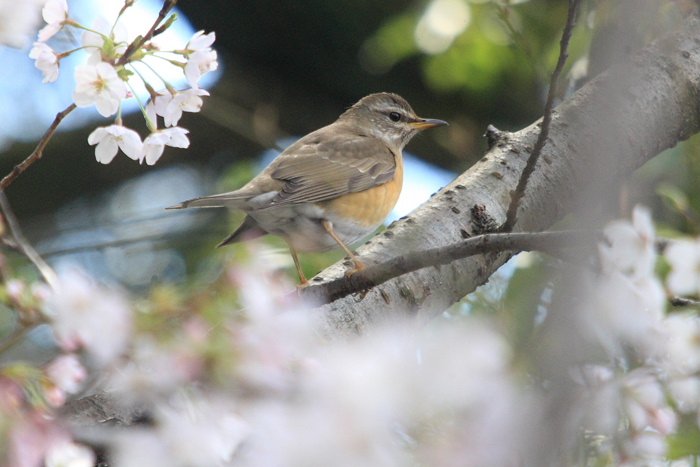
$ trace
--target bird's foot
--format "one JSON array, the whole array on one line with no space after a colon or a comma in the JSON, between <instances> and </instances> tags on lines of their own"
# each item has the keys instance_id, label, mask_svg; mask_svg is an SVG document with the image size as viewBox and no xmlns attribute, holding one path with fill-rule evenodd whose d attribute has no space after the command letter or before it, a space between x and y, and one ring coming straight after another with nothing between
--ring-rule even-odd
<instances>
[{"instance_id":1,"label":"bird's foot","mask_svg":"<svg viewBox=\"0 0 700 467\"><path fill-rule=\"evenodd\" d=\"M366 266L356 258L353 258L354 266L354 268L345 272L345 276L347 280L348 279L353 275L358 272L363 270L366 269Z\"/></svg>"}]
</instances>

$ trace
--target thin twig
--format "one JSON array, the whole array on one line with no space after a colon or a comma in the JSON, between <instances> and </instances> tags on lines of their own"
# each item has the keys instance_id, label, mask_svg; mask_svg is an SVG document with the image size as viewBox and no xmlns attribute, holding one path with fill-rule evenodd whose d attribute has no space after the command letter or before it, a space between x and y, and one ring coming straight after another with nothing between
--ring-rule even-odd
<instances>
[{"instance_id":1,"label":"thin twig","mask_svg":"<svg viewBox=\"0 0 700 467\"><path fill-rule=\"evenodd\" d=\"M35 162L43 156L43 152L49 141L64 118L74 110L76 109L76 104L73 103L61 112L58 113L51 125L47 130L33 152L21 163L13 168L11 172L0 181L0 191L4 191L16 178Z\"/></svg>"},{"instance_id":2,"label":"thin twig","mask_svg":"<svg viewBox=\"0 0 700 467\"><path fill-rule=\"evenodd\" d=\"M560 44L560 53L557 64L551 78L550 86L544 110L540 133L519 180L517 187L512 196L505 222L501 228L503 232L511 232L517 220L517 212L521 201L524 196L525 190L531 175L534 171L536 165L548 137L551 124L554 101L557 94L559 77L568 58L568 47L576 21L581 0L570 0L568 16Z\"/></svg>"},{"instance_id":3,"label":"thin twig","mask_svg":"<svg viewBox=\"0 0 700 467\"><path fill-rule=\"evenodd\" d=\"M154 36L163 32L163 30L159 30L158 28L167 15L177 3L177 0L166 0L158 15L158 16L149 30L146 34L138 38L128 46L124 53L116 63L117 66L126 64L134 53L142 48L145 43L153 38Z\"/></svg>"},{"instance_id":4,"label":"thin twig","mask_svg":"<svg viewBox=\"0 0 700 467\"><path fill-rule=\"evenodd\" d=\"M396 257L377 265L369 266L347 278L343 277L316 286L312 285L300 291L301 295L318 303L328 303L348 295L368 290L398 276L427 267L449 264L457 260L483 253L513 251L541 251L556 256L562 249L574 247L588 246L592 248L601 238L601 231L557 231L555 232L509 233L493 233L476 236L454 244L422 251L412 252L402 256Z\"/></svg>"},{"instance_id":5,"label":"thin twig","mask_svg":"<svg viewBox=\"0 0 700 467\"><path fill-rule=\"evenodd\" d=\"M58 283L58 279L54 270L48 265L24 236L17 220L14 214L4 191L0 191L0 208L4 214L10 232L20 251L35 265L46 281L52 288L56 288Z\"/></svg>"},{"instance_id":6,"label":"thin twig","mask_svg":"<svg viewBox=\"0 0 700 467\"><path fill-rule=\"evenodd\" d=\"M676 307L695 306L695 307L700 306L700 301L696 299L693 299L681 297L672 297L668 300L672 306Z\"/></svg>"}]
</instances>

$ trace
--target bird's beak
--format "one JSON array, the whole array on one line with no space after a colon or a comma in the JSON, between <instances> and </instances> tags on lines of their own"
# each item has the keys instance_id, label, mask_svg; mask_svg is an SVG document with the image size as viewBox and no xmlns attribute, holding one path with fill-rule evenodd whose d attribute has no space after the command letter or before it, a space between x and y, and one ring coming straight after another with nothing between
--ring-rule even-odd
<instances>
[{"instance_id":1,"label":"bird's beak","mask_svg":"<svg viewBox=\"0 0 700 467\"><path fill-rule=\"evenodd\" d=\"M413 122L408 123L408 125L416 129L421 130L441 126L447 126L448 124L447 122L442 120L436 119L420 119L420 120Z\"/></svg>"}]
</instances>

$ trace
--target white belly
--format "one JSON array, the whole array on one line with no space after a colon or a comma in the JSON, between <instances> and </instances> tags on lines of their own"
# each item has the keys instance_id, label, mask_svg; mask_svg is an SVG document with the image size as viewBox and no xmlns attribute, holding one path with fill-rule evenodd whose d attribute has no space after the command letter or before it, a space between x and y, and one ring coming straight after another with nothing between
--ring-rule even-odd
<instances>
[{"instance_id":1,"label":"white belly","mask_svg":"<svg viewBox=\"0 0 700 467\"><path fill-rule=\"evenodd\" d=\"M376 230L379 225L367 226L362 226L330 216L320 206L311 204L301 204L274 208L270 208L249 212L250 216L254 218L263 229L269 233L285 238L299 252L319 252L340 248L336 241L325 231L321 223L324 219L331 222L334 230L347 246L355 244Z\"/></svg>"}]
</instances>

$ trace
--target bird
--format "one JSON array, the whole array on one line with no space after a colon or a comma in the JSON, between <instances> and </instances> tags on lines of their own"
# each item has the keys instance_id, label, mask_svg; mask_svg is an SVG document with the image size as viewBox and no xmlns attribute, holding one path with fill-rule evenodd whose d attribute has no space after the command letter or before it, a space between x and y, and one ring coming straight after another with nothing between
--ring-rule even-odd
<instances>
[{"instance_id":1,"label":"bird","mask_svg":"<svg viewBox=\"0 0 700 467\"><path fill-rule=\"evenodd\" d=\"M382 92L368 95L350 107L334 122L302 137L276 157L263 171L240 189L225 193L191 199L165 209L203 208L222 207L240 210L247 214L241 225L218 245L219 247L269 234L280 236L287 243L299 276L301 288L309 284L300 265L298 252L327 251L338 247L342 248L355 265L346 275L350 275L366 267L349 247L371 234L386 218L397 202L403 183L403 149L412 138L422 130L447 125L446 121L418 117L406 100L394 93Z\"/></svg>"}]
</instances>

